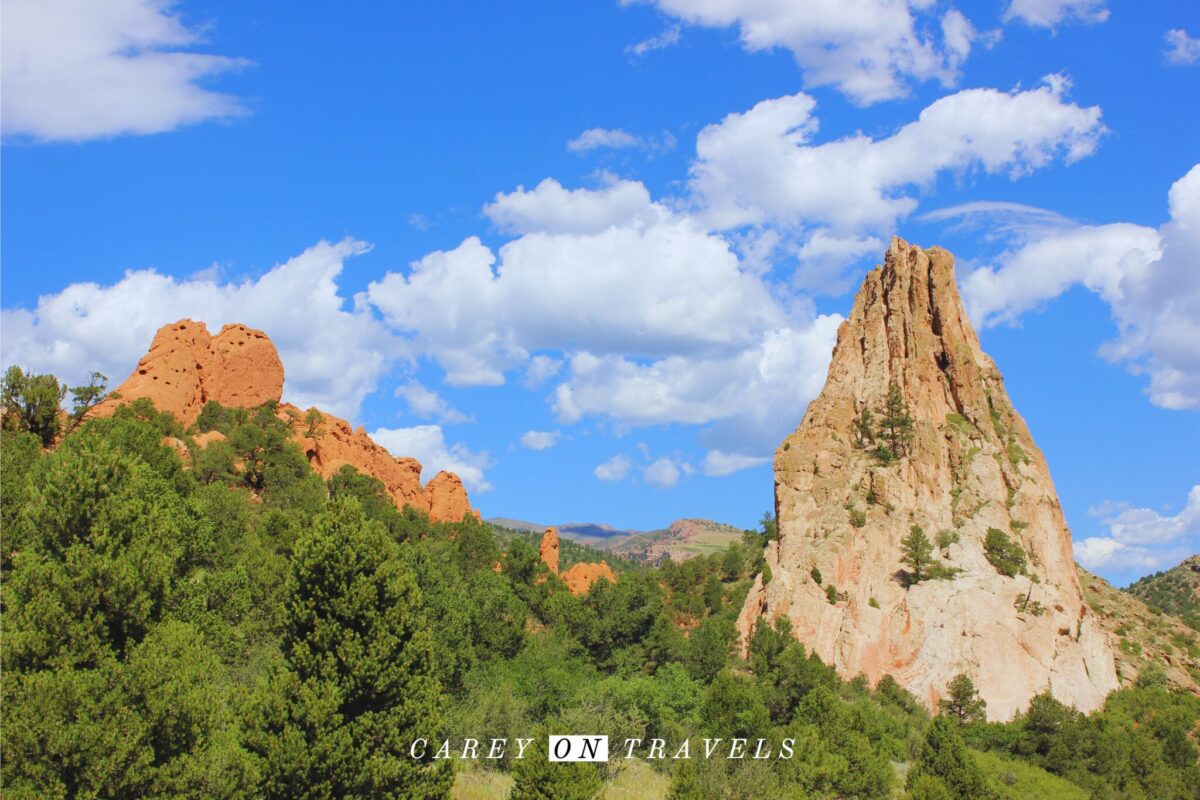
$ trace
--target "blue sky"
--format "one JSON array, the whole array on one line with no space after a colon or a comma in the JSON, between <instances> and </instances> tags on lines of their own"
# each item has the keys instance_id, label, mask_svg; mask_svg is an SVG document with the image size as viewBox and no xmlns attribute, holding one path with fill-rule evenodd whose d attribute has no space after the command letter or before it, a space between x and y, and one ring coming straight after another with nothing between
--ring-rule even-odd
<instances>
[{"instance_id":1,"label":"blue sky","mask_svg":"<svg viewBox=\"0 0 1200 800\"><path fill-rule=\"evenodd\" d=\"M836 326L891 234L954 251L968 308L1051 466L1082 562L1121 584L1200 549L1200 169L1200 7L1188 1L1023 0L965 3L876 0L442 3L419 7L110 0L54 8L29 0L3 1L3 359L77 380L94 368L122 381L159 325L189 315L211 326L237 320L268 330L288 371L285 398L360 421L393 451L461 472L484 515L653 529L687 515L751 526L771 503L770 453L822 385Z\"/></svg>"}]
</instances>

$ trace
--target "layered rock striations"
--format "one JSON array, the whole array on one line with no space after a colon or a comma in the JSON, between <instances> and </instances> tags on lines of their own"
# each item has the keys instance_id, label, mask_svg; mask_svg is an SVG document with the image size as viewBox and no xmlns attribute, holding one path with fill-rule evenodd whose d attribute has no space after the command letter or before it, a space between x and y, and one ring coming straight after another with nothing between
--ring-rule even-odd
<instances>
[{"instance_id":1,"label":"layered rock striations","mask_svg":"<svg viewBox=\"0 0 1200 800\"><path fill-rule=\"evenodd\" d=\"M159 328L148 353L139 362L133 374L107 399L89 412L89 416L108 416L122 403L148 397L159 410L172 413L187 427L195 422L207 401L215 401L226 407L253 408L281 399L284 376L283 365L273 344L264 332L238 324L224 326L216 337L210 335L205 324L187 319ZM422 465L414 458L396 458L370 438L363 428L354 429L347 421L318 411L315 419L292 404L280 404L277 415L291 427L292 437L308 458L311 467L326 479L346 465L380 480L398 507L411 506L428 513L433 521L460 521L469 515L479 519L457 474L441 471L425 487L421 484ZM194 440L200 448L225 437L215 431L197 435Z\"/></svg>"},{"instance_id":2,"label":"layered rock striations","mask_svg":"<svg viewBox=\"0 0 1200 800\"><path fill-rule=\"evenodd\" d=\"M848 320L841 326L824 388L775 455L777 538L766 548L767 580L759 575L737 623L745 644L757 623L786 615L796 637L847 678L864 673L872 684L888 673L932 709L954 675L969 673L987 704L990 719L1007 719L1027 707L1033 696L1047 689L1064 702L1086 711L1097 708L1117 683L1110 641L1084 604L1064 517L1045 461L1007 395L999 370L982 350L959 297L951 254L938 248L924 250L894 238L882 264L866 276ZM890 442L862 436L865 409L879 419L891 386L897 388L911 422L911 438L896 460L877 450ZM933 550L942 578L916 581L902 561L901 541L915 527L946 546ZM984 551L990 529L1021 545L1027 562L1024 572L1003 575Z\"/></svg>"}]
</instances>

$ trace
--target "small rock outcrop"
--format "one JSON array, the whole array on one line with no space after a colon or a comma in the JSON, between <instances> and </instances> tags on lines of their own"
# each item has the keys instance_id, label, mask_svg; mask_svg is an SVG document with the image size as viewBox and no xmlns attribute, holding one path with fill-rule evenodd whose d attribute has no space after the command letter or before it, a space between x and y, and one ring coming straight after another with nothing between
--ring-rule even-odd
<instances>
[{"instance_id":1,"label":"small rock outcrop","mask_svg":"<svg viewBox=\"0 0 1200 800\"><path fill-rule=\"evenodd\" d=\"M436 521L460 521L469 516L480 518L479 512L471 508L466 490L458 476L452 472L440 471L424 487L430 503L430 518Z\"/></svg>"},{"instance_id":2,"label":"small rock outcrop","mask_svg":"<svg viewBox=\"0 0 1200 800\"><path fill-rule=\"evenodd\" d=\"M758 622L786 615L797 638L848 679L864 673L873 685L887 673L932 709L955 674L971 675L993 720L1010 719L1047 687L1059 700L1085 711L1095 710L1118 684L1111 642L1083 601L1068 531L1046 462L1008 396L998 368L982 350L958 294L951 254L938 248L926 250L894 238L882 265L868 274L839 333L824 388L774 456L778 537L765 548L770 581L758 576L737 622L744 646ZM933 542L937 576L918 581L903 560L902 541L916 526ZM889 391L903 401L896 440L880 424ZM1021 568L997 568L1002 541Z\"/></svg>"},{"instance_id":3,"label":"small rock outcrop","mask_svg":"<svg viewBox=\"0 0 1200 800\"><path fill-rule=\"evenodd\" d=\"M553 573L557 575L559 568L559 552L560 546L557 531L553 526L546 529L540 543L539 550L539 554L542 561L549 569Z\"/></svg>"},{"instance_id":4,"label":"small rock outcrop","mask_svg":"<svg viewBox=\"0 0 1200 800\"><path fill-rule=\"evenodd\" d=\"M252 408L281 400L284 377L283 365L272 342L264 332L239 324L225 325L217 336L210 335L204 323L185 319L159 328L148 351L135 370L108 398L87 413L92 417L110 416L121 403L148 397L158 410L172 413L187 427L193 425L207 401L214 401L229 407ZM479 519L457 474L441 471L424 488L421 483L422 465L414 458L395 457L371 439L363 428L354 429L347 421L315 410L314 417L290 404L280 404L277 415L290 426L293 440L300 446L314 470L327 479L346 465L380 480L398 507L411 506L429 514L434 521L461 521L469 515ZM215 431L195 435L193 440L200 449L226 437Z\"/></svg>"},{"instance_id":5,"label":"small rock outcrop","mask_svg":"<svg viewBox=\"0 0 1200 800\"><path fill-rule=\"evenodd\" d=\"M225 325L214 338L203 323L185 319L158 329L149 351L139 362L134 372L116 390L117 398L107 399L89 412L89 416L109 416L120 403L144 397L153 401L157 409L174 414L187 427L195 421L206 402L215 401L227 406L251 408L281 397L284 374L283 367L275 347L264 332L239 324Z\"/></svg>"},{"instance_id":6,"label":"small rock outcrop","mask_svg":"<svg viewBox=\"0 0 1200 800\"><path fill-rule=\"evenodd\" d=\"M561 574L561 578L573 594L580 595L587 593L593 583L601 578L605 578L611 583L617 583L617 577L605 560L598 563L577 563Z\"/></svg>"}]
</instances>

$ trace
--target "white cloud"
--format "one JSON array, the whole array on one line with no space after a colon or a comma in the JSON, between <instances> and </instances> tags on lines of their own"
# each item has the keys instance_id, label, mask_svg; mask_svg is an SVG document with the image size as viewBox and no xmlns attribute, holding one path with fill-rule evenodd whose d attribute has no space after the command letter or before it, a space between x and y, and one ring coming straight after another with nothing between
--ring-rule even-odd
<instances>
[{"instance_id":1,"label":"white cloud","mask_svg":"<svg viewBox=\"0 0 1200 800\"><path fill-rule=\"evenodd\" d=\"M566 189L554 179L546 178L531 191L519 186L515 192L497 194L493 203L484 206L484 212L499 229L510 233L523 234L532 232L589 234L598 233L613 226L651 217L653 209L648 190L638 181L616 180L599 189Z\"/></svg>"},{"instance_id":2,"label":"white cloud","mask_svg":"<svg viewBox=\"0 0 1200 800\"><path fill-rule=\"evenodd\" d=\"M396 389L395 395L405 400L411 413L424 418L435 419L444 424L456 424L472 421L471 417L460 412L451 406L436 392L429 389L417 381L412 381Z\"/></svg>"},{"instance_id":3,"label":"white cloud","mask_svg":"<svg viewBox=\"0 0 1200 800\"><path fill-rule=\"evenodd\" d=\"M370 285L367 295L389 324L412 335L414 349L439 361L452 385L499 385L506 371L524 365L531 352L550 350L653 357L667 354L734 353L760 340L765 330L786 326L789 316L760 279L743 271L726 241L701 229L692 219L672 213L660 205L646 202L642 210L623 222L595 230L596 226L576 226L573 232L558 232L566 226L554 220L550 232L532 231L500 247L499 260L473 236L451 251L431 253L413 265L408 274L391 273ZM535 373L553 365L542 361ZM589 209L593 198L579 206Z\"/></svg>"},{"instance_id":4,"label":"white cloud","mask_svg":"<svg viewBox=\"0 0 1200 800\"><path fill-rule=\"evenodd\" d=\"M1043 304L1078 283L1099 294L1109 303L1119 302L1122 291L1121 286L1126 274L1144 270L1148 261L1156 260L1161 255L1158 232L1151 228L1123 223L1098 226L1077 225L1045 231L1003 259L1001 268L984 267L976 270L962 281L970 316L983 326L1015 321L1020 315Z\"/></svg>"},{"instance_id":5,"label":"white cloud","mask_svg":"<svg viewBox=\"0 0 1200 800\"><path fill-rule=\"evenodd\" d=\"M1143 548L1130 546L1106 537L1090 537L1073 543L1074 558L1086 568L1093 571L1125 569L1142 571L1155 569L1163 566L1158 557Z\"/></svg>"},{"instance_id":6,"label":"white cloud","mask_svg":"<svg viewBox=\"0 0 1200 800\"><path fill-rule=\"evenodd\" d=\"M561 435L559 431L539 431L529 430L520 437L520 442L523 447L531 450L540 451L554 447L558 442Z\"/></svg>"},{"instance_id":7,"label":"white cloud","mask_svg":"<svg viewBox=\"0 0 1200 800\"><path fill-rule=\"evenodd\" d=\"M124 379L147 350L158 327L186 317L205 322L214 335L223 324L239 322L264 330L276 345L285 368L284 399L304 408L314 405L340 416L355 417L362 399L373 390L391 362L401 354L401 344L374 317L359 297L349 304L336 285L345 259L366 251L368 245L348 238L336 244L321 242L256 279L222 284L208 277L180 280L148 269L128 271L119 282L106 286L89 282L72 284L56 294L42 296L34 309L8 308L0 316L4 362L53 373L73 384L83 381L90 370L105 372L115 385Z\"/></svg>"},{"instance_id":8,"label":"white cloud","mask_svg":"<svg viewBox=\"0 0 1200 800\"><path fill-rule=\"evenodd\" d=\"M833 86L863 105L907 94L907 81L935 79L948 86L956 80L958 67L968 48L964 46L965 28L956 22L950 22L950 39L944 47L920 31L939 22L929 15L937 10L926 0L789 0L785 2L763 2L756 0L648 0L664 12L688 24L712 27L738 27L743 46L751 52L784 47L791 52L810 87Z\"/></svg>"},{"instance_id":9,"label":"white cloud","mask_svg":"<svg viewBox=\"0 0 1200 800\"><path fill-rule=\"evenodd\" d=\"M647 484L660 489L672 488L677 485L681 472L680 466L671 458L665 457L656 460L644 468L643 477Z\"/></svg>"},{"instance_id":10,"label":"white cloud","mask_svg":"<svg viewBox=\"0 0 1200 800\"><path fill-rule=\"evenodd\" d=\"M1157 230L1126 223L1092 226L1052 224L1040 232L1034 225L1018 232L1017 247L1001 255L996 265L979 268L962 282L969 313L982 326L1013 320L1057 296L1077 283L1098 294L1109 306L1120 330L1117 338L1101 347L1101 355L1150 376L1148 391L1152 403L1171 409L1200 409L1200 285L1200 276L1195 267L1195 253L1200 252L1200 163L1172 185L1168 194L1169 221Z\"/></svg>"},{"instance_id":11,"label":"white cloud","mask_svg":"<svg viewBox=\"0 0 1200 800\"><path fill-rule=\"evenodd\" d=\"M594 149L603 148L619 149L640 147L643 143L640 138L620 129L591 128L584 131L578 136L567 142L567 150L574 152L586 152Z\"/></svg>"},{"instance_id":12,"label":"white cloud","mask_svg":"<svg viewBox=\"0 0 1200 800\"><path fill-rule=\"evenodd\" d=\"M474 452L461 442L447 446L442 428L437 425L423 425L396 429L380 428L370 434L375 441L384 447L395 457L414 457L422 464L422 481L426 482L441 470L457 473L470 493L480 493L492 490L492 485L485 479L484 470L494 465L486 451Z\"/></svg>"},{"instance_id":13,"label":"white cloud","mask_svg":"<svg viewBox=\"0 0 1200 800\"><path fill-rule=\"evenodd\" d=\"M1069 163L1092 154L1105 130L1100 121L1100 107L1083 108L1063 99L1068 81L1054 75L1040 88L1010 93L989 89L970 89L940 98L889 137L878 139L859 134L821 144L811 143L818 126L814 99L804 93L763 101L747 111L728 115L721 122L702 129L697 140L697 161L692 165L690 186L703 206L706 219L721 229L762 222L797 228L805 224L827 226L839 234L891 234L898 221L918 207L914 189L929 185L943 172L981 171L1019 177L1061 158Z\"/></svg>"},{"instance_id":14,"label":"white cloud","mask_svg":"<svg viewBox=\"0 0 1200 800\"><path fill-rule=\"evenodd\" d=\"M672 356L645 364L617 355L600 357L585 352L573 355L567 378L556 387L553 404L557 416L568 424L589 415L603 415L624 424L637 426L675 423L711 425L700 436L709 446L732 454L758 456L770 452L780 437L797 425L807 402L818 394L823 384L838 326L843 319L838 315L822 315L808 322L766 332L758 343L730 356L718 358Z\"/></svg>"},{"instance_id":15,"label":"white cloud","mask_svg":"<svg viewBox=\"0 0 1200 800\"><path fill-rule=\"evenodd\" d=\"M523 382L526 387L532 389L537 388L559 373L564 363L562 359L540 354L532 357L527 364L525 377Z\"/></svg>"},{"instance_id":16,"label":"white cloud","mask_svg":"<svg viewBox=\"0 0 1200 800\"><path fill-rule=\"evenodd\" d=\"M1164 38L1167 44L1167 48L1164 52L1164 57L1169 64L1184 65L1194 64L1200 61L1200 39L1190 37L1184 29L1171 29L1165 34Z\"/></svg>"},{"instance_id":17,"label":"white cloud","mask_svg":"<svg viewBox=\"0 0 1200 800\"><path fill-rule=\"evenodd\" d=\"M660 136L642 136L634 135L620 129L590 128L567 142L567 149L573 153L582 154L601 149L635 149L647 152L650 158L674 150L677 143L675 137L670 131L664 130Z\"/></svg>"},{"instance_id":18,"label":"white cloud","mask_svg":"<svg viewBox=\"0 0 1200 800\"><path fill-rule=\"evenodd\" d=\"M1003 18L1007 21L1018 19L1032 26L1053 28L1062 23L1096 23L1105 21L1109 15L1105 0L1011 0Z\"/></svg>"},{"instance_id":19,"label":"white cloud","mask_svg":"<svg viewBox=\"0 0 1200 800\"><path fill-rule=\"evenodd\" d=\"M1147 508L1134 508L1122 503L1109 503L1091 511L1093 515L1101 518L1104 525L1109 528L1111 538L1122 543L1132 545L1154 545L1172 542L1188 536L1200 537L1200 485L1195 485L1190 491L1184 507L1177 515L1168 516Z\"/></svg>"},{"instance_id":20,"label":"white cloud","mask_svg":"<svg viewBox=\"0 0 1200 800\"><path fill-rule=\"evenodd\" d=\"M632 467L632 463L628 457L621 455L617 455L602 463L595 468L594 474L598 479L606 481L619 481L624 479Z\"/></svg>"},{"instance_id":21,"label":"white cloud","mask_svg":"<svg viewBox=\"0 0 1200 800\"><path fill-rule=\"evenodd\" d=\"M679 42L681 37L681 26L675 25L666 29L660 34L647 38L627 47L625 51L637 57L642 56L649 52L667 48L673 46Z\"/></svg>"},{"instance_id":22,"label":"white cloud","mask_svg":"<svg viewBox=\"0 0 1200 800\"><path fill-rule=\"evenodd\" d=\"M719 450L710 450L706 455L703 467L704 474L711 477L722 476L764 464L770 461L769 457L761 456L749 456L723 452Z\"/></svg>"},{"instance_id":23,"label":"white cloud","mask_svg":"<svg viewBox=\"0 0 1200 800\"><path fill-rule=\"evenodd\" d=\"M1183 509L1175 515L1166 515L1152 509L1132 507L1125 503L1107 503L1089 512L1092 516L1098 517L1109 532L1108 536L1088 538L1076 543L1074 547L1077 560L1089 569L1158 569L1172 565L1182 558L1192 554L1200 544L1200 485L1196 485L1190 491Z\"/></svg>"},{"instance_id":24,"label":"white cloud","mask_svg":"<svg viewBox=\"0 0 1200 800\"><path fill-rule=\"evenodd\" d=\"M236 97L201 88L200 81L248 65L247 60L184 51L202 43L202 30L186 26L167 0L6 0L3 9L0 104L4 135L28 136L41 141L78 141L119 135L157 133L206 120L228 118L246 112Z\"/></svg>"}]
</instances>

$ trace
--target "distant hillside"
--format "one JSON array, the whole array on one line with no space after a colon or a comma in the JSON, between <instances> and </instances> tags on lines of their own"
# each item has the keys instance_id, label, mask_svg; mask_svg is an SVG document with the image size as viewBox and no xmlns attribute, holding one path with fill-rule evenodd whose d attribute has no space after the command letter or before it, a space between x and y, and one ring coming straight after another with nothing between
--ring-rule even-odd
<instances>
[{"instance_id":1,"label":"distant hillside","mask_svg":"<svg viewBox=\"0 0 1200 800\"><path fill-rule=\"evenodd\" d=\"M1200 635L1177 618L1150 607L1129 592L1117 589L1079 566L1078 573L1085 601L1100 623L1113 639L1117 673L1122 686L1130 686L1147 666L1154 665L1162 669L1171 688L1200 695Z\"/></svg>"},{"instance_id":2,"label":"distant hillside","mask_svg":"<svg viewBox=\"0 0 1200 800\"><path fill-rule=\"evenodd\" d=\"M723 550L731 544L742 540L743 529L709 520L691 518L676 520L668 528L651 531L642 531L614 528L608 525L595 523L564 523L555 525L561 541L569 541L632 562L648 564L659 564L668 559L682 561L697 555L704 555ZM507 518L492 518L486 521L494 526L512 531L523 531L540 536L548 525Z\"/></svg>"},{"instance_id":3,"label":"distant hillside","mask_svg":"<svg viewBox=\"0 0 1200 800\"><path fill-rule=\"evenodd\" d=\"M562 537L560 530L559 549L560 571L564 571L577 563L592 563L606 561L617 575L635 568L637 564L609 551L594 548ZM524 523L525 527L520 529L501 524L497 519L487 521L499 542L504 545L514 537L519 537L530 543L537 550L546 527L530 527L531 523ZM504 520L508 522L521 522L514 520Z\"/></svg>"},{"instance_id":4,"label":"distant hillside","mask_svg":"<svg viewBox=\"0 0 1200 800\"><path fill-rule=\"evenodd\" d=\"M1148 604L1180 618L1192 628L1200 630L1200 555L1194 555L1167 571L1159 572L1136 581L1125 590Z\"/></svg>"}]
</instances>

